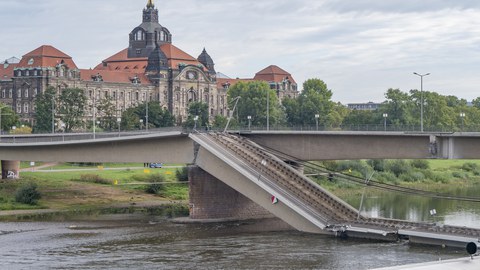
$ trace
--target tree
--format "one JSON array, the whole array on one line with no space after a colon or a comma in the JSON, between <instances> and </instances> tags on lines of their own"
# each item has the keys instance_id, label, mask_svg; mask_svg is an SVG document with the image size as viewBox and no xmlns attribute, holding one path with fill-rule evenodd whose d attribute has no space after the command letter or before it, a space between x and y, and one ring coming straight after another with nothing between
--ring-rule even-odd
<instances>
[{"instance_id":1,"label":"tree","mask_svg":"<svg viewBox=\"0 0 480 270\"><path fill-rule=\"evenodd\" d=\"M309 79L303 83L303 92L295 99L285 99L283 103L287 116L287 122L291 125L311 126L315 125L317 120L314 115L319 115L318 121L319 125L325 125L336 122L335 118L338 120L340 115L332 112L335 105L331 100L332 92L322 80L318 79Z\"/></svg>"},{"instance_id":2,"label":"tree","mask_svg":"<svg viewBox=\"0 0 480 270\"><path fill-rule=\"evenodd\" d=\"M280 105L275 91L270 89L269 85L266 82L254 81L252 82L239 82L230 88L228 94L229 108L232 113L234 113L233 117L239 116L237 120L241 125L247 126L248 122L248 116L252 116L251 123L252 125L265 126L267 122L267 99L268 97L269 125L276 125L284 123L284 114ZM237 105L237 111L232 112L235 102L233 100L238 97L241 97Z\"/></svg>"},{"instance_id":3,"label":"tree","mask_svg":"<svg viewBox=\"0 0 480 270\"><path fill-rule=\"evenodd\" d=\"M114 103L113 102L111 97L108 96L98 101L96 108L97 112L97 118L100 122L99 127L105 130L111 130L109 131L116 129L117 125L116 121L117 115L116 107Z\"/></svg>"},{"instance_id":4,"label":"tree","mask_svg":"<svg viewBox=\"0 0 480 270\"><path fill-rule=\"evenodd\" d=\"M49 133L53 132L52 127L52 123L55 121L51 118L54 117L54 113L52 113L52 109L54 110L55 105L56 93L55 88L49 86L43 93L39 93L35 101L35 106L36 110L35 117L34 133Z\"/></svg>"},{"instance_id":5,"label":"tree","mask_svg":"<svg viewBox=\"0 0 480 270\"><path fill-rule=\"evenodd\" d=\"M415 120L420 118L414 117L416 115L416 111L415 106L411 97L406 93L398 89L389 88L386 93L385 96L387 100L380 108L380 113L387 113L388 115L389 122L393 125L399 126L404 125L417 125L421 122ZM420 114L417 115L420 116Z\"/></svg>"},{"instance_id":6,"label":"tree","mask_svg":"<svg viewBox=\"0 0 480 270\"><path fill-rule=\"evenodd\" d=\"M160 127L170 127L174 125L174 118L170 112L166 109L162 108L158 102L148 102L148 113L149 127L159 128ZM140 119L146 124L146 104L142 103L135 107L129 108L122 113L122 119L121 126L123 130L141 129Z\"/></svg>"},{"instance_id":7,"label":"tree","mask_svg":"<svg viewBox=\"0 0 480 270\"><path fill-rule=\"evenodd\" d=\"M76 128L83 127L83 120L85 109L87 99L83 90L76 88L65 88L61 93L59 97L59 105L58 112L60 116L61 121L65 124L65 131L69 132Z\"/></svg>"},{"instance_id":8,"label":"tree","mask_svg":"<svg viewBox=\"0 0 480 270\"><path fill-rule=\"evenodd\" d=\"M1 119L0 126L0 134L5 130L10 130L12 126L16 125L18 121L19 117L15 113L10 106L0 103L0 121Z\"/></svg>"},{"instance_id":9,"label":"tree","mask_svg":"<svg viewBox=\"0 0 480 270\"><path fill-rule=\"evenodd\" d=\"M194 127L195 123L194 117L198 116L197 125L197 127L207 127L209 123L209 108L207 103L199 102L193 102L189 104L188 111L188 118L185 124L185 125L189 127Z\"/></svg>"}]
</instances>

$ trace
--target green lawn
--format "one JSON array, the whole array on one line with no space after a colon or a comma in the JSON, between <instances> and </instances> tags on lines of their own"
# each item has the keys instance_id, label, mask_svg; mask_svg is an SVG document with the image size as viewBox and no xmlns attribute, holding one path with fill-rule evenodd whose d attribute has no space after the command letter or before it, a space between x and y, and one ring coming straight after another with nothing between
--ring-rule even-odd
<instances>
[{"instance_id":1,"label":"green lawn","mask_svg":"<svg viewBox=\"0 0 480 270\"><path fill-rule=\"evenodd\" d=\"M468 163L472 163L476 164L480 167L480 160L465 160L457 159L453 160L441 159L431 159L433 160L429 160L430 168L434 170L446 170L452 168L457 169L461 168L463 164Z\"/></svg>"}]
</instances>

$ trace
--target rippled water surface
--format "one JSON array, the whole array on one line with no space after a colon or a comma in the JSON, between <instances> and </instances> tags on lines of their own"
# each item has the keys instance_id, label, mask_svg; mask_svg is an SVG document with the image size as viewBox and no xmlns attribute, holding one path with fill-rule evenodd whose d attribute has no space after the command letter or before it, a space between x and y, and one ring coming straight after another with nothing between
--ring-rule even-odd
<instances>
[{"instance_id":1,"label":"rippled water surface","mask_svg":"<svg viewBox=\"0 0 480 270\"><path fill-rule=\"evenodd\" d=\"M453 258L465 256L464 251L431 247L411 246L404 243L383 243L353 240L342 240L324 236L290 232L249 233L252 225L247 223L207 224L175 224L165 220L151 220L137 217L133 219L123 216L114 220L69 222L0 223L0 269L350 269L362 269L411 263Z\"/></svg>"}]
</instances>

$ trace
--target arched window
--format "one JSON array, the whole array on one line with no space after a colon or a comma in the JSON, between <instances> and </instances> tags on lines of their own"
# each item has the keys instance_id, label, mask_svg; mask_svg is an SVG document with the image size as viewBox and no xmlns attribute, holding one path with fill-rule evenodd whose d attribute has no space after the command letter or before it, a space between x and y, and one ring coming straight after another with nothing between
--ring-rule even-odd
<instances>
[{"instance_id":1,"label":"arched window","mask_svg":"<svg viewBox=\"0 0 480 270\"><path fill-rule=\"evenodd\" d=\"M139 41L144 40L144 32L142 30L138 30L134 35L134 40Z\"/></svg>"},{"instance_id":2,"label":"arched window","mask_svg":"<svg viewBox=\"0 0 480 270\"><path fill-rule=\"evenodd\" d=\"M159 40L161 41L165 41L166 39L166 35L164 31L160 31Z\"/></svg>"}]
</instances>

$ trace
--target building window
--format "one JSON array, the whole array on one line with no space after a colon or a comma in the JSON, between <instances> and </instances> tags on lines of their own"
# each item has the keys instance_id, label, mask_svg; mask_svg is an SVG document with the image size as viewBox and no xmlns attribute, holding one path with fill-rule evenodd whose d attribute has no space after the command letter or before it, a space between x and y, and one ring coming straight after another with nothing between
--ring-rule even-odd
<instances>
[{"instance_id":1,"label":"building window","mask_svg":"<svg viewBox=\"0 0 480 270\"><path fill-rule=\"evenodd\" d=\"M38 94L38 88L34 88L33 93L33 97L36 97Z\"/></svg>"},{"instance_id":2,"label":"building window","mask_svg":"<svg viewBox=\"0 0 480 270\"><path fill-rule=\"evenodd\" d=\"M91 90L89 90L89 97L91 100L93 93L93 91Z\"/></svg>"},{"instance_id":3,"label":"building window","mask_svg":"<svg viewBox=\"0 0 480 270\"><path fill-rule=\"evenodd\" d=\"M24 96L26 98L30 97L29 96L29 90L27 89L25 89Z\"/></svg>"},{"instance_id":4,"label":"building window","mask_svg":"<svg viewBox=\"0 0 480 270\"><path fill-rule=\"evenodd\" d=\"M13 96L13 90L11 89L9 90L9 94L8 98L12 98Z\"/></svg>"},{"instance_id":5,"label":"building window","mask_svg":"<svg viewBox=\"0 0 480 270\"><path fill-rule=\"evenodd\" d=\"M109 97L109 95L108 91L105 91L104 93L104 97L105 99Z\"/></svg>"},{"instance_id":6,"label":"building window","mask_svg":"<svg viewBox=\"0 0 480 270\"><path fill-rule=\"evenodd\" d=\"M30 104L26 103L24 105L24 113L28 113L29 111L29 105Z\"/></svg>"},{"instance_id":7,"label":"building window","mask_svg":"<svg viewBox=\"0 0 480 270\"><path fill-rule=\"evenodd\" d=\"M33 73L34 76L37 76L38 75L38 71L36 70L34 70Z\"/></svg>"},{"instance_id":8,"label":"building window","mask_svg":"<svg viewBox=\"0 0 480 270\"><path fill-rule=\"evenodd\" d=\"M116 101L117 97L117 93L115 90L113 93L113 99L115 99Z\"/></svg>"},{"instance_id":9,"label":"building window","mask_svg":"<svg viewBox=\"0 0 480 270\"><path fill-rule=\"evenodd\" d=\"M20 102L17 102L16 107L16 109L17 113L21 113L22 111L20 110L22 110Z\"/></svg>"},{"instance_id":10,"label":"building window","mask_svg":"<svg viewBox=\"0 0 480 270\"><path fill-rule=\"evenodd\" d=\"M30 71L28 69L26 72L26 76L30 76Z\"/></svg>"},{"instance_id":11,"label":"building window","mask_svg":"<svg viewBox=\"0 0 480 270\"><path fill-rule=\"evenodd\" d=\"M139 92L136 92L135 95L135 100L138 101L139 99Z\"/></svg>"},{"instance_id":12,"label":"building window","mask_svg":"<svg viewBox=\"0 0 480 270\"><path fill-rule=\"evenodd\" d=\"M138 41L143 40L144 40L144 32L141 30L137 31L134 35L134 40Z\"/></svg>"},{"instance_id":13,"label":"building window","mask_svg":"<svg viewBox=\"0 0 480 270\"><path fill-rule=\"evenodd\" d=\"M124 97L124 92L120 92L120 98L123 99Z\"/></svg>"},{"instance_id":14,"label":"building window","mask_svg":"<svg viewBox=\"0 0 480 270\"><path fill-rule=\"evenodd\" d=\"M130 102L131 98L131 92L128 92L127 95L127 100L129 100Z\"/></svg>"},{"instance_id":15,"label":"building window","mask_svg":"<svg viewBox=\"0 0 480 270\"><path fill-rule=\"evenodd\" d=\"M146 93L143 93L142 96L142 101L145 101L146 99Z\"/></svg>"},{"instance_id":16,"label":"building window","mask_svg":"<svg viewBox=\"0 0 480 270\"><path fill-rule=\"evenodd\" d=\"M141 49L136 49L136 54L139 55L143 52L142 51Z\"/></svg>"},{"instance_id":17,"label":"building window","mask_svg":"<svg viewBox=\"0 0 480 270\"><path fill-rule=\"evenodd\" d=\"M22 90L20 89L21 90L17 91L17 97L20 98L22 97Z\"/></svg>"},{"instance_id":18,"label":"building window","mask_svg":"<svg viewBox=\"0 0 480 270\"><path fill-rule=\"evenodd\" d=\"M5 98L6 94L6 90L2 90L2 98Z\"/></svg>"}]
</instances>

